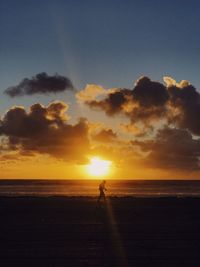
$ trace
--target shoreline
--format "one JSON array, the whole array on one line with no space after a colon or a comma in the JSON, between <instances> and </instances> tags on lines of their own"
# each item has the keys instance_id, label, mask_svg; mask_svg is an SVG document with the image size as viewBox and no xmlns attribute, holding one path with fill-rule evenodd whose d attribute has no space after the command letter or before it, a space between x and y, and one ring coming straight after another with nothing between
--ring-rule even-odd
<instances>
[{"instance_id":1,"label":"shoreline","mask_svg":"<svg viewBox=\"0 0 200 267\"><path fill-rule=\"evenodd\" d=\"M39 200L39 198L43 199L43 198L66 199L98 199L98 195L59 195L61 194L57 195L10 195L6 194L8 195L0 195L0 199L3 198L20 198L29 199L34 198L32 199L38 198ZM200 199L200 195L183 195L179 194L181 195L171 195L173 196L165 195L147 195L149 196L143 195L125 196L121 195L115 196L117 195L107 196L105 197L108 199L132 199Z\"/></svg>"}]
</instances>

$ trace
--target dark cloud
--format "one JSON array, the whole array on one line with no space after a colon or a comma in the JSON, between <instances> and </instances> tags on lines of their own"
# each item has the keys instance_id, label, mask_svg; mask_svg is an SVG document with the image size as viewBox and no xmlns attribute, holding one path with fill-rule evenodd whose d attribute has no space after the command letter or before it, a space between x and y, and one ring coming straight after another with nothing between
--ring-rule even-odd
<instances>
[{"instance_id":1,"label":"dark cloud","mask_svg":"<svg viewBox=\"0 0 200 267\"><path fill-rule=\"evenodd\" d=\"M143 76L145 77L142 77L137 81L135 86L133 90L133 100L139 102L140 106L141 107L148 108L157 107L161 107L166 104L169 98L169 96L165 86L162 84L158 82L152 81L147 77Z\"/></svg>"},{"instance_id":2,"label":"dark cloud","mask_svg":"<svg viewBox=\"0 0 200 267\"><path fill-rule=\"evenodd\" d=\"M44 73L40 73L30 79L26 78L21 81L18 85L10 87L5 90L5 94L10 95L8 96L13 97L27 95L40 94L57 93L62 92L68 90L73 90L74 88L72 82L67 78L63 76L56 74L53 76L49 76L48 74Z\"/></svg>"},{"instance_id":3,"label":"dark cloud","mask_svg":"<svg viewBox=\"0 0 200 267\"><path fill-rule=\"evenodd\" d=\"M149 79L150 78L144 76L138 79L133 89L120 89L107 93L103 99L99 100L86 101L85 103L92 108L103 110L107 115L112 116L118 114L122 114L129 118L132 124L139 123L144 125L140 128L147 129L152 129L153 126L164 121L166 126L172 126L187 130L196 135L200 135L200 122L199 118L200 110L200 94L197 89L188 82L189 81L184 80L178 83L173 79L169 77L163 77L166 85Z\"/></svg>"},{"instance_id":4,"label":"dark cloud","mask_svg":"<svg viewBox=\"0 0 200 267\"><path fill-rule=\"evenodd\" d=\"M141 141L133 141L131 142L133 146L139 146L143 152L149 152L145 159L145 164L151 166L151 167L162 168L171 170L172 168L184 170L186 169L191 170L199 170L200 166L199 158L200 156L200 139L194 139L189 131L180 129L172 128L166 128L159 130L155 138L151 140Z\"/></svg>"},{"instance_id":5,"label":"dark cloud","mask_svg":"<svg viewBox=\"0 0 200 267\"><path fill-rule=\"evenodd\" d=\"M102 130L93 136L93 139L100 142L107 143L111 142L117 139L117 134L115 132L114 133L112 129L102 129Z\"/></svg>"},{"instance_id":6,"label":"dark cloud","mask_svg":"<svg viewBox=\"0 0 200 267\"><path fill-rule=\"evenodd\" d=\"M107 95L107 97L106 98L102 100L98 100L86 101L85 103L92 108L101 109L105 111L107 115L109 115L111 116L121 112L123 109L123 105L128 102L128 97L131 96L131 90L127 89L120 89Z\"/></svg>"},{"instance_id":7,"label":"dark cloud","mask_svg":"<svg viewBox=\"0 0 200 267\"><path fill-rule=\"evenodd\" d=\"M86 120L82 119L75 125L68 124L65 112L68 107L64 102L57 102L59 101L50 103L47 107L37 104L32 105L28 113L23 107L13 107L3 116L0 126L0 135L7 137L7 145L10 150L18 150L24 153L32 152L46 154L62 159L71 160L83 161L83 159L88 152L89 148L88 133L88 125Z\"/></svg>"},{"instance_id":8,"label":"dark cloud","mask_svg":"<svg viewBox=\"0 0 200 267\"><path fill-rule=\"evenodd\" d=\"M93 108L104 110L107 115L112 116L118 114L123 114L131 119L132 122L142 121L143 123L148 124L150 120L154 120L165 116L166 112L166 105L169 99L169 94L166 87L162 84L158 82L151 81L148 77L142 77L137 81L133 90L129 89L119 89L115 91L108 94L104 99L98 100L86 101L86 104Z\"/></svg>"},{"instance_id":9,"label":"dark cloud","mask_svg":"<svg viewBox=\"0 0 200 267\"><path fill-rule=\"evenodd\" d=\"M200 95L199 93L194 86L185 84L187 85L181 88L180 88L176 86L170 86L168 89L170 97L170 103L174 110L172 117L171 115L172 122L176 123L180 128L186 129L190 130L193 134L198 135L200 135L200 122L199 118L200 110Z\"/></svg>"}]
</instances>

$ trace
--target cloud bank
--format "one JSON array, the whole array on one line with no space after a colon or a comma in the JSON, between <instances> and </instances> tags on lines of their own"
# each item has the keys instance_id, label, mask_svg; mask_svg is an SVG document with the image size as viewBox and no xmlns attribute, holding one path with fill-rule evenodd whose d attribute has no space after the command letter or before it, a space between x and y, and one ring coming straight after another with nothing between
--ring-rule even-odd
<instances>
[{"instance_id":1,"label":"cloud bank","mask_svg":"<svg viewBox=\"0 0 200 267\"><path fill-rule=\"evenodd\" d=\"M73 125L69 124L67 120L68 118L65 112L68 108L67 104L60 101L50 103L48 106L44 106L38 103L31 106L28 112L22 107L14 107L7 111L0 123L0 135L6 137L7 137L7 148L11 150L17 150L23 153L28 152L46 154L61 159L77 161L83 160L89 149L88 131L87 120L81 118L79 122Z\"/></svg>"},{"instance_id":2,"label":"cloud bank","mask_svg":"<svg viewBox=\"0 0 200 267\"><path fill-rule=\"evenodd\" d=\"M199 118L200 110L200 92L186 80L179 82L168 76L163 77L164 82L152 81L149 77L143 76L136 81L132 89L120 88L106 89L98 85L90 84L76 94L77 104L84 104L88 107L105 113L110 118L115 118L115 128L109 125L98 116L99 120L96 124L83 117L72 125L67 114L68 106L64 101L55 101L46 106L39 103L33 104L27 112L23 106L11 107L0 120L0 135L2 151L17 151L22 155L46 154L57 159L76 162L86 162L89 154L98 154L111 159L120 164L130 163L130 167L136 165L145 168L188 171L200 171L200 122ZM31 79L25 79L17 86L6 89L6 93L11 96L30 95L40 93L60 92L74 89L71 81L64 77L58 75L52 76L43 73L37 75ZM120 118L117 126L117 118ZM98 127L94 127L98 123Z\"/></svg>"},{"instance_id":3,"label":"cloud bank","mask_svg":"<svg viewBox=\"0 0 200 267\"><path fill-rule=\"evenodd\" d=\"M119 114L129 118L132 124L139 123L149 125L165 120L167 125L172 125L183 129L187 129L196 135L200 135L200 122L199 118L200 106L200 95L196 88L187 81L185 79L178 84L171 77L164 77L165 85L159 82L152 81L147 77L142 77L137 80L133 89L119 89L109 93L102 99L98 100L96 99L84 101L90 108L104 111L109 116L115 116Z\"/></svg>"},{"instance_id":4,"label":"cloud bank","mask_svg":"<svg viewBox=\"0 0 200 267\"><path fill-rule=\"evenodd\" d=\"M137 80L132 90L130 89L119 88L106 94L100 99L86 99L84 103L92 109L103 111L110 117L122 116L129 119L129 124L121 124L122 129L132 135L132 139L131 143L133 152L139 148L141 153L141 161L144 161L145 166L161 168L172 168L194 170L198 170L200 166L199 157L200 159L200 122L199 118L200 110L200 94L198 90L185 79L178 83L172 78L167 76L163 77L164 83L153 81L148 77L144 76Z\"/></svg>"}]
</instances>

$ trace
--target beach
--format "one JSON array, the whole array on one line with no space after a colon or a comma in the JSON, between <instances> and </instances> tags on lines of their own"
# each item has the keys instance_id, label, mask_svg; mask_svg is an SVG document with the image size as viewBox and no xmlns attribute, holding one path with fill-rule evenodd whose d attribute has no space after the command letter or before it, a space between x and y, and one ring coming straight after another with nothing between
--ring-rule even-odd
<instances>
[{"instance_id":1,"label":"beach","mask_svg":"<svg viewBox=\"0 0 200 267\"><path fill-rule=\"evenodd\" d=\"M105 204L97 205L97 198L93 197L0 197L1 226L0 237L0 266L115 266L200 266L200 198L159 197L155 198L113 197L108 198Z\"/></svg>"}]
</instances>

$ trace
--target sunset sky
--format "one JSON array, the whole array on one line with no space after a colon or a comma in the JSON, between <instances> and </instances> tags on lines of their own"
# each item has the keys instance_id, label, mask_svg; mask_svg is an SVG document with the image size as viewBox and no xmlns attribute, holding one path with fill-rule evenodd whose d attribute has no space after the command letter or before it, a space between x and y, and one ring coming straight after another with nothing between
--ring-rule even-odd
<instances>
[{"instance_id":1,"label":"sunset sky","mask_svg":"<svg viewBox=\"0 0 200 267\"><path fill-rule=\"evenodd\" d=\"M170 0L166 1L148 0L109 0L105 1L87 0L44 0L40 1L26 0L0 0L0 133L0 178L64 178L73 179L96 178L87 170L93 160L102 160L99 168L104 168L108 162L109 171L101 176L106 178L129 179L200 179L200 173L200 16L200 4L198 0Z\"/></svg>"}]
</instances>

